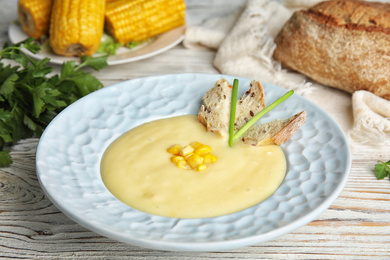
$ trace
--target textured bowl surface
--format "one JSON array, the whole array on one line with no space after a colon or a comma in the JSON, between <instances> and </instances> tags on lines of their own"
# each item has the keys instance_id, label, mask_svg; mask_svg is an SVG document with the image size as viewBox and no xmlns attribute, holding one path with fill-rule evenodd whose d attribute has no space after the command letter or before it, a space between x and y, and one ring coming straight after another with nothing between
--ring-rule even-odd
<instances>
[{"instance_id":1,"label":"textured bowl surface","mask_svg":"<svg viewBox=\"0 0 390 260\"><path fill-rule=\"evenodd\" d=\"M225 78L232 82L235 77L215 74L173 74L149 77L132 80L106 87L83 98L68 107L54 119L46 129L39 142L36 155L36 164L38 177L45 192L55 205L72 219L93 231L116 240L144 247L162 250L185 251L208 251L227 250L250 245L276 238L310 222L330 206L340 193L347 181L351 164L349 147L344 133L335 121L319 107L302 97L295 94L264 117L263 121L278 118L286 118L303 110L307 110L307 119L305 125L286 143L281 146L288 161L288 173L283 183L271 197L255 206L236 213L213 218L195 219L179 219L156 216L135 210L116 199L106 188L102 181L100 173L100 162L105 149L118 137L130 129L148 121L186 114L197 114L203 94L212 87L218 79ZM286 90L263 82L265 92L266 105L271 103L286 92ZM239 96L249 88L250 79L239 78Z\"/></svg>"}]
</instances>

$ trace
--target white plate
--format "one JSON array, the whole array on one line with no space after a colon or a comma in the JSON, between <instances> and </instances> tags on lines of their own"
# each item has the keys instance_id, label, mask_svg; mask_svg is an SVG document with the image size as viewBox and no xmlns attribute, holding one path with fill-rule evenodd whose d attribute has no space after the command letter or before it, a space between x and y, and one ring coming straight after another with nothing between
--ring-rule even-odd
<instances>
[{"instance_id":1,"label":"white plate","mask_svg":"<svg viewBox=\"0 0 390 260\"><path fill-rule=\"evenodd\" d=\"M82 225L105 236L121 241L144 247L162 250L185 251L212 251L227 250L250 245L276 238L310 222L330 206L343 189L349 174L351 163L349 147L344 133L335 121L319 107L302 97L295 94L267 115L264 120L275 118L285 118L303 110L307 110L307 122L289 141L282 145L288 161L288 173L283 183L271 197L257 205L236 213L218 217L199 219L180 219L155 216L135 210L116 199L106 188L102 181L100 173L100 161L105 150L114 140L128 130L145 122L168 117L197 113L204 93L220 78L227 78L231 83L235 77L215 74L173 74L135 79L107 87L90 94L69 106L52 121L41 137L37 148L36 163L38 177L45 192L55 205L71 218ZM263 82L266 103L269 104L286 92L286 90ZM240 84L239 96L246 91L250 83L249 79L239 78Z\"/></svg>"},{"instance_id":2,"label":"white plate","mask_svg":"<svg viewBox=\"0 0 390 260\"><path fill-rule=\"evenodd\" d=\"M184 26L178 27L162 34L158 36L150 42L141 46L139 46L133 49L129 49L124 47L119 48L116 55L109 56L107 60L108 65L114 65L137 61L148 58L166 51L179 44L184 38L185 27ZM51 63L57 64L61 64L66 61L72 60L79 61L79 58L75 57L67 57L56 55L51 50L43 49L35 55L26 49L26 53L30 56L38 60L48 57ZM10 23L8 33L9 38L12 43L17 43L24 40L29 37L23 32L20 26L14 23Z\"/></svg>"}]
</instances>

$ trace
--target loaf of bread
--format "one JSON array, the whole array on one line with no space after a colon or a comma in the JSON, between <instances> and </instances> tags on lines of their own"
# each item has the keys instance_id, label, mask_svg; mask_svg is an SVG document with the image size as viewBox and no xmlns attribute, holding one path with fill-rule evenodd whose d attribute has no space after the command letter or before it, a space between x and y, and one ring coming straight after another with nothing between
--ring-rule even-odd
<instances>
[{"instance_id":1,"label":"loaf of bread","mask_svg":"<svg viewBox=\"0 0 390 260\"><path fill-rule=\"evenodd\" d=\"M214 87L205 93L202 99L202 104L198 113L198 120L206 127L207 131L215 132L226 139L229 135L229 127L232 90L230 83L226 79L221 79L216 82ZM285 120L279 119L259 125L253 126L242 136L241 141L247 144L255 146L276 144L281 145L293 136L305 122L307 112L303 111ZM265 107L264 93L262 85L257 81L250 82L250 88L237 102L235 125L235 131L239 130L242 126Z\"/></svg>"},{"instance_id":2,"label":"loaf of bread","mask_svg":"<svg viewBox=\"0 0 390 260\"><path fill-rule=\"evenodd\" d=\"M275 39L276 47L273 57L286 67L301 73L322 84L343 90L352 93L358 90L366 90L390 101L390 4L385 3L369 2L354 0L330 0L318 4L306 10L296 11L283 27Z\"/></svg>"}]
</instances>

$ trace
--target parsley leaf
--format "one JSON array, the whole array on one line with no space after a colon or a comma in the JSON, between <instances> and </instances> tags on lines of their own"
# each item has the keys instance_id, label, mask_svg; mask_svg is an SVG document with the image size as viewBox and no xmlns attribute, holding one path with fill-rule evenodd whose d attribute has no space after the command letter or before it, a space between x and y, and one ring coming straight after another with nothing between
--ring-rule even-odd
<instances>
[{"instance_id":1,"label":"parsley leaf","mask_svg":"<svg viewBox=\"0 0 390 260\"><path fill-rule=\"evenodd\" d=\"M376 163L374 169L375 170L375 174L378 180L383 179L388 176L390 179L390 160L386 162L383 162L379 160L378 161L377 165Z\"/></svg>"},{"instance_id":2,"label":"parsley leaf","mask_svg":"<svg viewBox=\"0 0 390 260\"><path fill-rule=\"evenodd\" d=\"M128 42L127 44L120 43L115 41L115 39L109 35L105 33L104 33L102 37L101 42L97 51L97 53L99 53L109 55L116 55L119 48L123 46L124 47L130 49L132 49L146 43L151 42L154 38L150 38L145 40Z\"/></svg>"},{"instance_id":3,"label":"parsley leaf","mask_svg":"<svg viewBox=\"0 0 390 260\"><path fill-rule=\"evenodd\" d=\"M36 42L35 42L33 38L30 38L26 39L23 43L23 47L24 47L30 51L35 54L39 52L41 49L40 45Z\"/></svg>"},{"instance_id":4,"label":"parsley leaf","mask_svg":"<svg viewBox=\"0 0 390 260\"><path fill-rule=\"evenodd\" d=\"M11 155L10 157L9 151L0 151L0 167L4 167L10 165L12 162Z\"/></svg>"},{"instance_id":5,"label":"parsley leaf","mask_svg":"<svg viewBox=\"0 0 390 260\"><path fill-rule=\"evenodd\" d=\"M124 46L122 45L124 44L115 42L114 38L104 33L102 37L100 45L97 51L97 53L103 53L109 55L116 55L116 52L119 47Z\"/></svg>"},{"instance_id":6,"label":"parsley leaf","mask_svg":"<svg viewBox=\"0 0 390 260\"><path fill-rule=\"evenodd\" d=\"M78 99L94 91L103 87L102 83L90 73L82 70L82 68L88 66L96 70L104 68L107 64L105 56L95 57L86 56L81 58L81 63L77 66L74 61L64 63L60 75L47 76L54 70L48 63L51 59L47 58L37 61L28 56L25 52L25 49L36 54L40 49L40 45L30 38L24 41L11 45L6 43L0 51L0 167L4 167L10 165L12 161L9 151L3 151L4 146L14 144L21 139L32 137L40 137L44 129L56 115L69 105ZM5 59L12 60L19 64L14 66L6 65L1 61Z\"/></svg>"},{"instance_id":7,"label":"parsley leaf","mask_svg":"<svg viewBox=\"0 0 390 260\"><path fill-rule=\"evenodd\" d=\"M107 58L106 56L92 57L87 55L82 57L81 58L82 63L76 68L78 69L84 66L89 66L96 70L99 70L107 66L107 61L106 63Z\"/></svg>"}]
</instances>

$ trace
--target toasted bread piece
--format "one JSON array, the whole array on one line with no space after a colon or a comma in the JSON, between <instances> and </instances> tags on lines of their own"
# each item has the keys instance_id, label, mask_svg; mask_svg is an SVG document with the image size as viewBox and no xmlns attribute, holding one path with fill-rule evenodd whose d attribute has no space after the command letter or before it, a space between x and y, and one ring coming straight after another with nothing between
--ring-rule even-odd
<instances>
[{"instance_id":1,"label":"toasted bread piece","mask_svg":"<svg viewBox=\"0 0 390 260\"><path fill-rule=\"evenodd\" d=\"M202 99L202 103L198 115L199 122L206 126L207 131L214 132L226 138L229 136L229 127L231 103L232 89L230 83L225 79L221 79L216 82L214 87L205 93ZM251 118L265 107L263 87L258 81L252 81L250 84L250 88L237 102L235 125L235 130L237 130L243 126Z\"/></svg>"},{"instance_id":2,"label":"toasted bread piece","mask_svg":"<svg viewBox=\"0 0 390 260\"><path fill-rule=\"evenodd\" d=\"M259 112L265 107L264 92L262 85L256 81L252 81L250 84L250 89L238 100L237 104L235 122L235 131L237 131L255 115Z\"/></svg>"},{"instance_id":3,"label":"toasted bread piece","mask_svg":"<svg viewBox=\"0 0 390 260\"><path fill-rule=\"evenodd\" d=\"M224 137L228 136L228 132L230 117L230 110L231 102L232 90L228 81L224 79L219 79L215 84L215 86L205 93L202 99L202 104L199 111L198 116L198 120L206 127L207 131L215 132Z\"/></svg>"},{"instance_id":4,"label":"toasted bread piece","mask_svg":"<svg viewBox=\"0 0 390 260\"><path fill-rule=\"evenodd\" d=\"M284 120L279 119L266 123L251 127L243 136L242 139L243 142L254 146L269 145L280 145L284 143L292 137L305 122L306 118L306 111L301 112Z\"/></svg>"}]
</instances>

